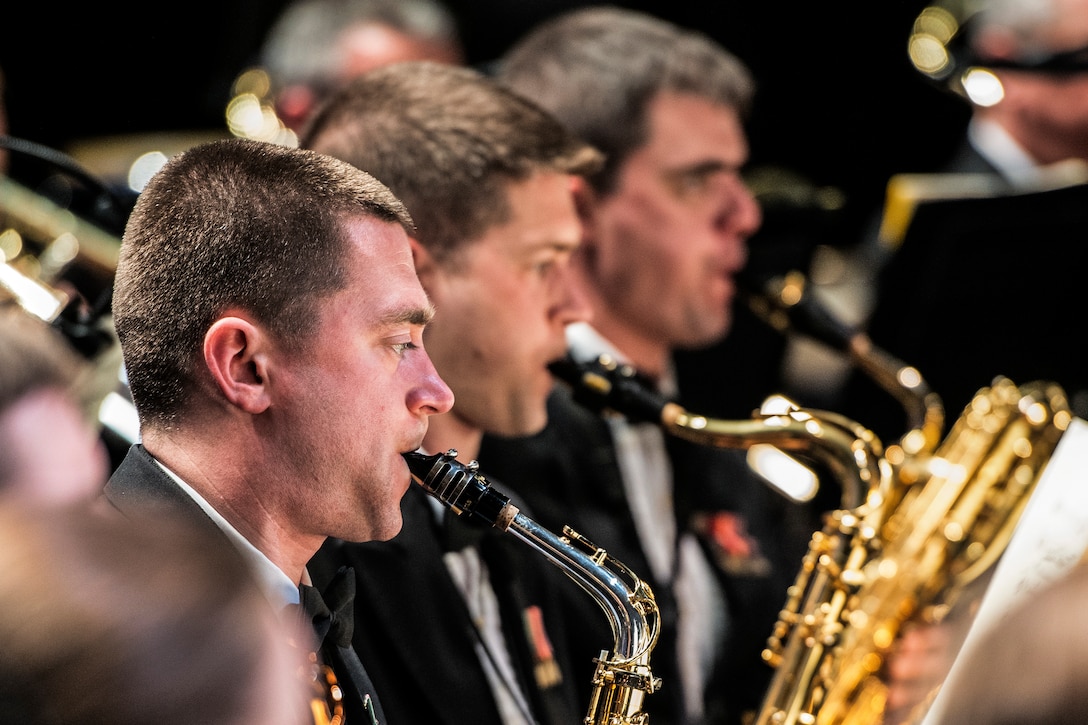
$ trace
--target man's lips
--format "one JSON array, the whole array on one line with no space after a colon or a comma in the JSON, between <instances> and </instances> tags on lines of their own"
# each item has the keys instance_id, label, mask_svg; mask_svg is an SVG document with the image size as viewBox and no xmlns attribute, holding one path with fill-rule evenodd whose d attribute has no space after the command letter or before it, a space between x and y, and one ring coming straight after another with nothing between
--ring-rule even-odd
<instances>
[{"instance_id":1,"label":"man's lips","mask_svg":"<svg viewBox=\"0 0 1088 725\"><path fill-rule=\"evenodd\" d=\"M567 359L569 355L569 350L565 343L564 345L555 348L551 355L547 356L544 362L543 367L550 370L550 368L553 364L562 362Z\"/></svg>"}]
</instances>

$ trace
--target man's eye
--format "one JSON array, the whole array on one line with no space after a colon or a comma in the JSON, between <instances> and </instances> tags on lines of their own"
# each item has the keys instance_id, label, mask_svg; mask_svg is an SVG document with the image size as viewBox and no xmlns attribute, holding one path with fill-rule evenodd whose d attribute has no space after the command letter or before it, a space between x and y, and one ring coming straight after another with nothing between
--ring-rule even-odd
<instances>
[{"instance_id":1,"label":"man's eye","mask_svg":"<svg viewBox=\"0 0 1088 725\"><path fill-rule=\"evenodd\" d=\"M394 343L392 346L393 350L398 354L402 354L409 350L417 349L418 346L413 342L405 342L401 343Z\"/></svg>"},{"instance_id":2,"label":"man's eye","mask_svg":"<svg viewBox=\"0 0 1088 725\"><path fill-rule=\"evenodd\" d=\"M683 191L690 192L700 192L706 189L710 183L712 178L710 174L693 172L694 173L684 174L680 179L680 186Z\"/></svg>"}]
</instances>

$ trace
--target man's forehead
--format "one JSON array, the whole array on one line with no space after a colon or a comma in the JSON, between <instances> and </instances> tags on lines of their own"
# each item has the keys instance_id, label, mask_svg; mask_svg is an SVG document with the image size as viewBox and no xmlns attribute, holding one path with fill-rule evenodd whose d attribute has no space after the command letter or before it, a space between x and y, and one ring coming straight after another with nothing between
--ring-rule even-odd
<instances>
[{"instance_id":1,"label":"man's forehead","mask_svg":"<svg viewBox=\"0 0 1088 725\"><path fill-rule=\"evenodd\" d=\"M702 161L709 152L730 162L737 162L737 156L747 156L747 141L739 114L736 109L690 94L665 93L657 96L648 108L648 136L645 146L659 156L671 158L680 158L691 154L693 162Z\"/></svg>"},{"instance_id":2,"label":"man's forehead","mask_svg":"<svg viewBox=\"0 0 1088 725\"><path fill-rule=\"evenodd\" d=\"M462 250L466 255L479 254L497 254L517 257L530 256L552 251L562 251L580 243L582 229L574 204L574 177L569 174L552 171L537 171L527 179L517 181L507 186L506 201L510 212L505 220L489 227L476 239L463 245Z\"/></svg>"},{"instance_id":3,"label":"man's forehead","mask_svg":"<svg viewBox=\"0 0 1088 725\"><path fill-rule=\"evenodd\" d=\"M358 321L380 331L403 328L407 326L425 326L431 322L435 314L435 310L429 298L418 281L413 269L411 276L401 276L397 278L379 276L369 280L361 279L341 293L352 314Z\"/></svg>"},{"instance_id":4,"label":"man's forehead","mask_svg":"<svg viewBox=\"0 0 1088 725\"><path fill-rule=\"evenodd\" d=\"M342 223L349 239L358 248L355 250L368 254L380 254L384 252L394 255L410 249L407 232L399 222L385 219L363 212L359 212L345 217Z\"/></svg>"}]
</instances>

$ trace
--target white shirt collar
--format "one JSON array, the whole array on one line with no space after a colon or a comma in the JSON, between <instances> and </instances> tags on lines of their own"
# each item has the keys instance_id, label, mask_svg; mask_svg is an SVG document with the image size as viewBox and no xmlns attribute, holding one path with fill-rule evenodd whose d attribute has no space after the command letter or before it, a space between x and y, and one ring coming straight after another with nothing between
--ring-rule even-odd
<instances>
[{"instance_id":1,"label":"white shirt collar","mask_svg":"<svg viewBox=\"0 0 1088 725\"><path fill-rule=\"evenodd\" d=\"M1017 141L1001 126L996 122L977 119L972 119L969 123L967 132L969 140L973 147L1007 179L1014 184L1030 184L1039 180L1039 165Z\"/></svg>"}]
</instances>

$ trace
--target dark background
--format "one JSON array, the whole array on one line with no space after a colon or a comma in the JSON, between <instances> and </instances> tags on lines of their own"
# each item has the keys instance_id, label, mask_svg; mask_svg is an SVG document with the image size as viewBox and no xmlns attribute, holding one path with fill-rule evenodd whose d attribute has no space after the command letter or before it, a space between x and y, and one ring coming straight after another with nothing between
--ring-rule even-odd
<instances>
[{"instance_id":1,"label":"dark background","mask_svg":"<svg viewBox=\"0 0 1088 725\"><path fill-rule=\"evenodd\" d=\"M928 83L910 64L905 50L912 23L927 0L802 0L644 0L619 3L707 33L740 57L751 68L758 87L754 114L749 123L752 172L774 170L774 183L757 190L764 209L764 226L750 244L750 271L808 270L813 249L853 246L863 237L882 205L887 179L896 172L936 170L958 142L968 117L962 101ZM61 7L48 3L19 3L0 24L0 66L5 74L10 134L61 151L88 140L162 133L188 139L194 132L227 135L224 112L237 74L254 63L263 38L288 0L192 0L183 4L154 4L125 0L107 5L90 3ZM679 356L682 395L698 398L701 414L747 418L768 392L784 389L778 373L787 346L782 337L745 311L740 311L730 337L712 349ZM470 65L484 66L542 19L588 3L571 0L445 0L457 18ZM842 204L831 210L810 202L828 189ZM744 386L721 384L730 380L745 380Z\"/></svg>"},{"instance_id":2,"label":"dark background","mask_svg":"<svg viewBox=\"0 0 1088 725\"><path fill-rule=\"evenodd\" d=\"M714 0L645 1L621 3L706 32L740 56L754 72L760 88L750 130L753 167L771 165L790 169L816 185L841 189L857 219L880 202L887 177L895 171L931 170L949 152L967 118L960 102L928 85L909 64L904 48L914 18L925 3L921 0L801 2ZM223 112L234 76L251 61L284 0L196 0L175 4L124 1L111 3L12 3L1 26L0 65L6 77L10 134L60 149L77 140L134 133L223 129ZM566 0L448 0L459 21L470 64L490 61L541 18L583 3Z\"/></svg>"}]
</instances>

